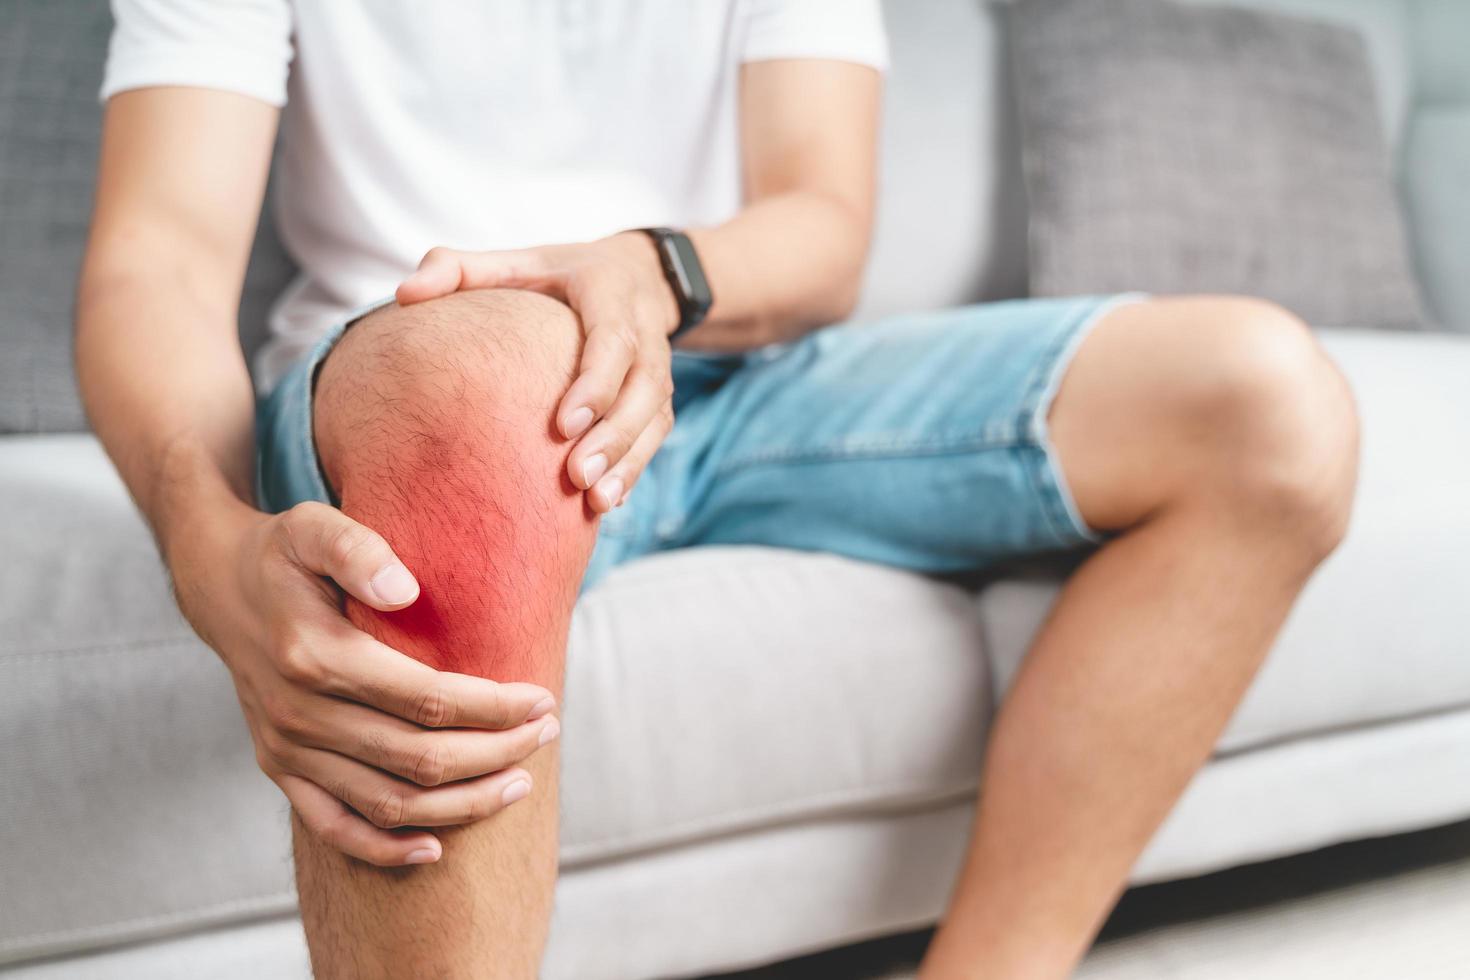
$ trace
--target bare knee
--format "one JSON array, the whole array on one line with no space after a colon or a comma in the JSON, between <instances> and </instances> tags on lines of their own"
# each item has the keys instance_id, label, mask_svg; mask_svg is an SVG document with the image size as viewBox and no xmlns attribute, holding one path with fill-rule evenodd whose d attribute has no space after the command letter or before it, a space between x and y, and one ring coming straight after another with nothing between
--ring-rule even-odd
<instances>
[{"instance_id":1,"label":"bare knee","mask_svg":"<svg viewBox=\"0 0 1470 980\"><path fill-rule=\"evenodd\" d=\"M465 291L409 307L389 306L374 312L349 328L321 366L314 393L314 425L318 452L335 489L339 470L361 461L354 451L377 433L387 435L396 427L432 429L434 442L473 437L478 431L500 422L512 422L528 442L533 436L554 435L550 413L572 379L582 335L574 315L562 304L538 294L507 290ZM470 425L470 431L430 423L451 421ZM478 409L494 410L485 416Z\"/></svg>"},{"instance_id":2,"label":"bare knee","mask_svg":"<svg viewBox=\"0 0 1470 980\"><path fill-rule=\"evenodd\" d=\"M465 292L410 307L388 307L367 317L349 329L319 371L314 402L314 427L323 467L346 513L382 534L420 580L421 598L405 611L384 614L348 601L349 618L387 643L442 668L555 685L560 681L559 647L596 527L579 491L564 475L568 446L553 427L555 406L573 378L582 331L568 308L546 297L514 291Z\"/></svg>"},{"instance_id":3,"label":"bare knee","mask_svg":"<svg viewBox=\"0 0 1470 980\"><path fill-rule=\"evenodd\" d=\"M1083 517L1098 528L1122 530L1181 506L1202 507L1244 526L1268 529L1314 562L1334 548L1344 532L1356 482L1357 418L1347 386L1300 319L1272 303L1243 297L1202 296L1156 299L1110 312L1080 349L1063 382L1052 411L1052 436Z\"/></svg>"},{"instance_id":4,"label":"bare knee","mask_svg":"<svg viewBox=\"0 0 1470 980\"><path fill-rule=\"evenodd\" d=\"M1199 299L1197 321L1186 326L1197 349L1178 366L1183 380L1181 414L1190 435L1182 449L1196 458L1197 475L1188 492L1234 510L1248 520L1271 527L1314 560L1319 560L1336 547L1346 530L1355 488L1358 433L1356 410L1348 386L1300 318L1273 303L1241 296Z\"/></svg>"}]
</instances>

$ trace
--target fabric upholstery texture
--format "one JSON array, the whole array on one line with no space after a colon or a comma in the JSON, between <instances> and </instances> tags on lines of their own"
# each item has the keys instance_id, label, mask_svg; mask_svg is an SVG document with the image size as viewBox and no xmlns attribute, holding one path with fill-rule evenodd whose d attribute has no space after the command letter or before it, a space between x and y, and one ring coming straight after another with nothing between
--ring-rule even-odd
<instances>
[{"instance_id":1,"label":"fabric upholstery texture","mask_svg":"<svg viewBox=\"0 0 1470 980\"><path fill-rule=\"evenodd\" d=\"M1459 0L1418 0L1411 25L1415 49L1422 54L1416 65L1420 108L1410 122L1403 157L1405 196L1426 296L1441 324L1470 333L1470 4Z\"/></svg>"},{"instance_id":2,"label":"fabric upholstery texture","mask_svg":"<svg viewBox=\"0 0 1470 980\"><path fill-rule=\"evenodd\" d=\"M0 6L0 432L77 431L87 427L78 400L72 366L70 334L75 279L91 208L100 111L95 98L102 71L100 55L112 23L105 3L54 3L47 0L11 0Z\"/></svg>"},{"instance_id":3,"label":"fabric upholstery texture","mask_svg":"<svg viewBox=\"0 0 1470 980\"><path fill-rule=\"evenodd\" d=\"M106 0L9 0L0 6L0 353L0 434L80 431L88 428L77 394L72 362L72 326L76 280L88 229L102 114L97 97L102 75L102 60L112 22ZM258 229L240 308L241 340L250 352L261 342L267 310L295 271L275 236L274 223L266 212Z\"/></svg>"},{"instance_id":4,"label":"fabric upholstery texture","mask_svg":"<svg viewBox=\"0 0 1470 980\"><path fill-rule=\"evenodd\" d=\"M608 980L729 969L934 921L958 862L989 713L1061 583L1061 572L1003 578L980 593L829 558L750 549L710 549L630 565L582 601L574 626L565 729L565 868L545 973L549 980ZM256 769L228 676L175 613L151 541L94 440L85 435L0 437L0 810L0 963L23 961L4 977L304 976L281 797ZM1136 870L1138 880L1158 880L1470 816L1470 720L1464 597L1470 551L1466 341L1452 337L1323 332L1365 407L1364 483L1349 540L1311 588L1213 763L1200 774ZM957 0L892 0L887 6L895 66L886 97L884 191L864 311L892 312L1017 295L1026 289L1025 208L1002 4ZM1251 5L1328 18L1364 31L1429 299L1442 320L1470 329L1464 257L1469 254L1470 68L1463 0L1240 0ZM48 426L12 355L66 340L67 329L16 333L17 287L12 243L45 244L63 264L86 208L29 211L21 196L48 193L51 162L25 134L63 119L22 117L6 97L59 83L19 77L21 59L40 73L101 65L74 25L106 9L102 0L12 0L0 12L0 431ZM276 249L271 274L253 272L263 308L290 270ZM764 704L770 675L792 685ZM11 233L29 215L59 221ZM673 714L672 732L655 726L655 711ZM34 957L90 949L86 959Z\"/></svg>"},{"instance_id":5,"label":"fabric upholstery texture","mask_svg":"<svg viewBox=\"0 0 1470 980\"><path fill-rule=\"evenodd\" d=\"M930 809L821 820L721 838L568 870L559 883L548 956L541 974L546 980L622 980L743 968L767 962L775 950L792 954L932 924L961 853L972 815L969 802L954 802ZM1210 838L1256 860L1297 852L1329 842L1419 827L1426 800L1440 813L1470 810L1470 712L1462 711L1300 740L1219 760L1197 778L1154 842L1140 868L1139 880L1178 876L1198 857L1197 841ZM0 967L5 980L190 980L202 976L227 980L308 980L306 946L298 918L288 915L258 920L241 915L233 924L86 955ZM736 909L740 928L729 928Z\"/></svg>"},{"instance_id":6,"label":"fabric upholstery texture","mask_svg":"<svg viewBox=\"0 0 1470 980\"><path fill-rule=\"evenodd\" d=\"M1159 293L1230 292L1263 296L1281 302L1315 325L1421 326L1424 317L1394 189L1388 148L1377 116L1372 73L1361 37L1338 25L1228 7L1186 6L1167 0L1026 0L1015 7L1012 26L1030 214L1031 292L1040 296L1135 288Z\"/></svg>"}]
</instances>

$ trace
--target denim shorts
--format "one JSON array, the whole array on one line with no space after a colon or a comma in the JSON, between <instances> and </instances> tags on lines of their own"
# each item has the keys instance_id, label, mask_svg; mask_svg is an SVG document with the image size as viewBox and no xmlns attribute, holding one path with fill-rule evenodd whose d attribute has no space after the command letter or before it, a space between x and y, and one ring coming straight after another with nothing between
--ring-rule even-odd
<instances>
[{"instance_id":1,"label":"denim shorts","mask_svg":"<svg viewBox=\"0 0 1470 980\"><path fill-rule=\"evenodd\" d=\"M1140 297L1131 295L1008 301L820 329L793 342L738 354L674 353L675 427L621 507L603 517L584 589L617 565L654 552L703 545L763 545L833 553L927 573L945 574L980 570L1000 560L1087 545L1100 539L1078 514L1048 437L1047 414L1063 373L1086 333L1109 309ZM357 312L331 331L285 375L257 410L259 498L265 510L279 511L306 500L331 502L314 447L311 419L311 386L316 368Z\"/></svg>"}]
</instances>

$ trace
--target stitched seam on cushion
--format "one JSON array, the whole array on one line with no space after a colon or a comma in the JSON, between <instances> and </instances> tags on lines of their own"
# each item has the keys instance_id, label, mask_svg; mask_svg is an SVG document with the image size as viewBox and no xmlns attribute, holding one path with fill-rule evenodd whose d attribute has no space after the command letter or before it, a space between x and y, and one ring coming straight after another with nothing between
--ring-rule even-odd
<instances>
[{"instance_id":1,"label":"stitched seam on cushion","mask_svg":"<svg viewBox=\"0 0 1470 980\"><path fill-rule=\"evenodd\" d=\"M1310 741L1347 736L1372 729L1433 720L1463 714L1470 710L1470 702L1456 702L1447 705L1435 706L1352 721L1334 722L1306 731L1268 736L1215 751L1209 762L1222 762L1256 753L1288 748Z\"/></svg>"},{"instance_id":2,"label":"stitched seam on cushion","mask_svg":"<svg viewBox=\"0 0 1470 980\"><path fill-rule=\"evenodd\" d=\"M156 639L98 644L76 647L8 652L0 651L0 667L35 660L48 659L54 657L111 655L123 653L133 653L143 650L155 650L178 646L205 646L197 637L190 636L168 639Z\"/></svg>"},{"instance_id":3,"label":"stitched seam on cushion","mask_svg":"<svg viewBox=\"0 0 1470 980\"><path fill-rule=\"evenodd\" d=\"M962 587L910 569L852 558L829 552L796 550L765 544L721 544L717 545L695 545L673 550L682 553L697 550L745 550L777 553L768 556L762 555L748 565L739 566L739 576L766 575L772 565L780 572L792 556L798 555L807 560L835 560L847 565L859 566L868 571L876 570L906 577L926 588L941 589L963 595L969 592ZM642 564L637 573L638 578L623 578L600 589L595 595L590 594L584 601L588 606L614 601L608 597L616 593L637 591L665 595L670 586L683 586L690 572L682 568L673 570L651 569ZM843 567L838 574L846 573L850 569ZM756 556L741 556L747 561ZM634 564L630 559L625 565Z\"/></svg>"},{"instance_id":4,"label":"stitched seam on cushion","mask_svg":"<svg viewBox=\"0 0 1470 980\"><path fill-rule=\"evenodd\" d=\"M264 896L232 900L191 909L115 921L104 925L83 926L60 930L25 934L0 941L0 951L16 951L24 944L53 943L90 937L97 938L111 937L121 940L131 931L174 925L189 921L219 921L220 917L241 912L272 912L283 907L285 911L295 909L297 904L296 896L291 891Z\"/></svg>"},{"instance_id":5,"label":"stitched seam on cushion","mask_svg":"<svg viewBox=\"0 0 1470 980\"><path fill-rule=\"evenodd\" d=\"M979 781L972 780L922 793L891 784L880 792L856 793L849 790L835 791L793 803L722 812L718 819L697 819L663 829L656 835L632 836L580 842L568 849L567 866L589 865L620 859L648 851L687 844L707 836L761 831L773 826L809 819L846 815L856 808L885 802L890 812L936 803L949 802L975 794ZM1466 705L1306 732L1277 741L1213 754L1206 764L1217 764L1315 741L1325 741L1420 720L1464 714ZM578 852L602 848L610 853L585 856ZM907 799L891 799L891 795L907 792L911 794Z\"/></svg>"},{"instance_id":6,"label":"stitched seam on cushion","mask_svg":"<svg viewBox=\"0 0 1470 980\"><path fill-rule=\"evenodd\" d=\"M951 801L975 795L978 785L978 779L968 778L962 782L937 789L924 789L896 784L863 787L861 791L842 789L811 797L758 807L722 811L717 818L704 817L660 828L656 834L604 838L580 842L568 849L567 861L570 866L620 858L641 852L673 846L706 837L732 833L758 831L774 826L808 819L842 815L883 803L893 811L925 804ZM584 856L578 853L585 850L605 850L612 853Z\"/></svg>"}]
</instances>

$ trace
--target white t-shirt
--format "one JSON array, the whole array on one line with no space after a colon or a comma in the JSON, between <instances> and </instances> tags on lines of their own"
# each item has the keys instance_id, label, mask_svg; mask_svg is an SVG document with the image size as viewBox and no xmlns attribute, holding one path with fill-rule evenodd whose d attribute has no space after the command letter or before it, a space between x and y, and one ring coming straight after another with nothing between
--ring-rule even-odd
<instances>
[{"instance_id":1,"label":"white t-shirt","mask_svg":"<svg viewBox=\"0 0 1470 980\"><path fill-rule=\"evenodd\" d=\"M344 312L388 294L431 246L494 250L587 240L632 227L709 225L732 217L740 203L737 103L738 68L745 61L818 57L886 67L886 46L878 0L177 0L112 0L116 21L101 96L139 87L177 85L224 89L285 107L273 206L283 242L303 271L271 313L272 338L256 360L257 383L264 392Z\"/></svg>"}]
</instances>

